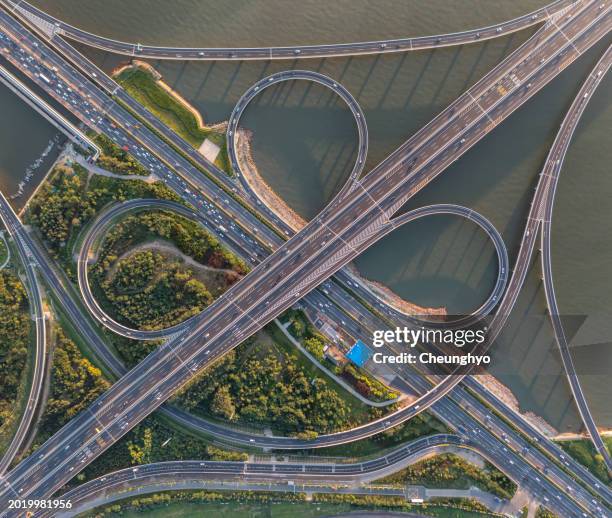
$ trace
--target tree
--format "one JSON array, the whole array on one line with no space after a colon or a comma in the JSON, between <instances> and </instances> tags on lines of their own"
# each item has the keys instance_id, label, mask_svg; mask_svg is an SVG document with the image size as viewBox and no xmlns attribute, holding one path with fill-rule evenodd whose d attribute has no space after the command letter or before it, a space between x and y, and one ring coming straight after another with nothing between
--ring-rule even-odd
<instances>
[{"instance_id":1,"label":"tree","mask_svg":"<svg viewBox=\"0 0 612 518\"><path fill-rule=\"evenodd\" d=\"M235 419L236 410L230 391L230 387L227 385L223 385L217 389L210 407L212 412L229 420Z\"/></svg>"},{"instance_id":2,"label":"tree","mask_svg":"<svg viewBox=\"0 0 612 518\"><path fill-rule=\"evenodd\" d=\"M324 357L324 343L316 337L307 338L304 342L306 348L319 362L323 361Z\"/></svg>"},{"instance_id":3,"label":"tree","mask_svg":"<svg viewBox=\"0 0 612 518\"><path fill-rule=\"evenodd\" d=\"M146 427L144 431L143 436L143 442L141 446L129 440L127 447L130 454L132 464L138 465L141 464L147 464L151 462L152 440L152 433L151 428Z\"/></svg>"}]
</instances>

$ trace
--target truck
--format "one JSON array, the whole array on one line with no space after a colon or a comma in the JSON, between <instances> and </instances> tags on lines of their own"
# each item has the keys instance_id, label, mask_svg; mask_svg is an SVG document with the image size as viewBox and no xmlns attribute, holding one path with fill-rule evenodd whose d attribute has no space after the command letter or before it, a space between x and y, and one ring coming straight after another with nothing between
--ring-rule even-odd
<instances>
[{"instance_id":1,"label":"truck","mask_svg":"<svg viewBox=\"0 0 612 518\"><path fill-rule=\"evenodd\" d=\"M48 84L51 84L51 80L45 75L43 73L39 73L39 76L42 80Z\"/></svg>"}]
</instances>

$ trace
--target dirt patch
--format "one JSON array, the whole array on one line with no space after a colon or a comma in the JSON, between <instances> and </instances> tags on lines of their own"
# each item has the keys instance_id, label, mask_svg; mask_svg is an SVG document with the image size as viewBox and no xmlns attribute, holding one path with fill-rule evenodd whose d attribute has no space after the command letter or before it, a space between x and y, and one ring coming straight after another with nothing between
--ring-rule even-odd
<instances>
[{"instance_id":1,"label":"dirt patch","mask_svg":"<svg viewBox=\"0 0 612 518\"><path fill-rule=\"evenodd\" d=\"M119 256L112 266L106 273L106 280L113 278L116 273L119 262L139 252L150 250L157 252L169 260L178 260L185 265L192 269L195 277L206 285L208 290L215 296L224 291L230 285L238 281L243 276L230 269L216 268L204 265L196 261L191 257L185 254L172 243L162 240L155 240L137 245Z\"/></svg>"}]
</instances>

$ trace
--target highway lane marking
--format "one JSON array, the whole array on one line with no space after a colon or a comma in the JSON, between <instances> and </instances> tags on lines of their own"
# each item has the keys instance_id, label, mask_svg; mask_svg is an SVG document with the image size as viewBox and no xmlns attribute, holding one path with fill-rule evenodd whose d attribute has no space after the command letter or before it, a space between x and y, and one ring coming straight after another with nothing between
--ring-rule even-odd
<instances>
[{"instance_id":1,"label":"highway lane marking","mask_svg":"<svg viewBox=\"0 0 612 518\"><path fill-rule=\"evenodd\" d=\"M11 484L7 481L3 475L0 475L0 480L4 485L4 486L9 488L18 498L20 495Z\"/></svg>"},{"instance_id":2,"label":"highway lane marking","mask_svg":"<svg viewBox=\"0 0 612 518\"><path fill-rule=\"evenodd\" d=\"M573 42L573 40L568 37L564 32L557 24L554 20L555 19L550 19L551 24L555 26L557 29L565 38L578 53L580 55L582 54L578 48L577 48Z\"/></svg>"},{"instance_id":3,"label":"highway lane marking","mask_svg":"<svg viewBox=\"0 0 612 518\"><path fill-rule=\"evenodd\" d=\"M101 422L93 411L89 406L88 409L90 413L94 418L97 423L101 426L101 431L97 434L101 437L102 433L105 432L109 434L113 440L114 442L116 439L107 427Z\"/></svg>"},{"instance_id":4,"label":"highway lane marking","mask_svg":"<svg viewBox=\"0 0 612 518\"><path fill-rule=\"evenodd\" d=\"M496 124L494 120L490 117L489 113L485 110L469 91L467 91L467 93L472 100L480 109L494 125Z\"/></svg>"},{"instance_id":5,"label":"highway lane marking","mask_svg":"<svg viewBox=\"0 0 612 518\"><path fill-rule=\"evenodd\" d=\"M386 219L387 223L391 222L390 218L377 202L369 193L367 189L365 189L359 180L355 180L354 183L355 184L360 188L381 212Z\"/></svg>"}]
</instances>

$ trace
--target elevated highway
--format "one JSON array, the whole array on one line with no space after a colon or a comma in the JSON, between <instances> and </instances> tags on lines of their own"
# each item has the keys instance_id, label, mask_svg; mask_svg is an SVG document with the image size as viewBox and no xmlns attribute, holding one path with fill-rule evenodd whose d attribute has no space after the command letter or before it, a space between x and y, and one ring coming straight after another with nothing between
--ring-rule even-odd
<instances>
[{"instance_id":1,"label":"elevated highway","mask_svg":"<svg viewBox=\"0 0 612 518\"><path fill-rule=\"evenodd\" d=\"M417 152L406 152L406 147L415 144L416 136L360 182L360 187L341 200L336 200L300 234L229 291L207 310L198 326L201 331L192 334L179 344L171 342L155 351L128 375L114 385L91 409L79 416L41 447L42 460L22 462L5 480L9 487L2 495L5 499L12 490L28 495L49 494L83 466L107 447L96 442L94 437L108 445L147 414L186 381L192 368L200 369L223 354L317 284L353 255L355 247L368 238L407 198L425 185L489 131L490 122L500 122L609 31L609 9L588 2L576 7L571 18L552 29L552 33L525 56L525 46L504 62L507 68L498 81L512 73L525 87L516 87L504 94L489 85L477 98L469 91L459 114L450 117L446 112L447 127L436 136L429 136ZM425 395L420 402L427 406L444 395L441 390ZM115 405L109 404L117 395L127 404L117 416ZM60 444L68 446L68 454L57 455ZM92 457L80 462L85 445ZM451 128L454 122L464 123L463 129ZM315 259L324 252L326 258L322 262ZM444 136L451 137L446 144L440 145ZM466 146L459 146L461 137L467 140ZM158 369L163 364L163 375Z\"/></svg>"},{"instance_id":2,"label":"elevated highway","mask_svg":"<svg viewBox=\"0 0 612 518\"><path fill-rule=\"evenodd\" d=\"M612 47L610 47L584 83L566 115L551 149L541 174L549 182L548 195L542 202L540 213L541 229L541 259L546 299L555 336L570 388L584 425L589 434L597 452L602 456L609 472L612 473L612 461L607 448L600 435L589 408L576 371L559 311L554 288L551 253L551 227L556 189L565 157L575 130L590 99L612 64Z\"/></svg>"},{"instance_id":3,"label":"elevated highway","mask_svg":"<svg viewBox=\"0 0 612 518\"><path fill-rule=\"evenodd\" d=\"M56 49L94 82L128 108L137 118L117 107L97 90L88 80L78 81L75 73L66 73L72 87L83 91L85 105L97 103L105 117L110 117L114 123L128 132L122 135L115 128L105 129L99 120L94 129L105 132L109 137L120 145L129 144L130 149L147 148L159 156L168 156L163 165L152 162L147 152L143 150L137 157L152 170L158 170L166 176L168 185L176 186L166 164L175 169L183 180L183 186L177 186L177 192L181 192L185 182L194 189L193 195L196 202L200 190L220 207L219 222L232 233L233 220L239 223L246 232L255 236L261 246L256 248L251 241L249 247L255 251L254 260L281 246L285 239L294 235L295 231L261 201L237 168L237 159L234 167L243 190L241 194L242 202L247 204L251 213L235 202L233 198L237 190L235 180L208 160L129 95L113 80L60 37L53 35L49 41ZM407 324L418 325L422 323L418 317L408 315L384 302L360 279L352 275L345 268L335 274L334 279L356 293L371 306ZM333 79L322 76L321 80L329 87L335 89L352 109L361 136L359 146L361 158L357 159L352 177L359 177L359 160L366 156L367 136L367 126L361 109L350 93L339 82L335 88ZM156 137L139 125L143 121L175 148L181 152L183 156L174 153L166 146L150 146ZM458 320L435 322L427 322L431 326L464 326L480 316L477 312ZM267 77L267 82L285 80L291 71ZM85 117L78 111L74 114L81 119L88 126L95 119ZM241 113L246 106L239 100L234 111ZM192 166L195 164L210 175L210 180ZM302 71L305 79L318 76L308 71ZM253 85L242 98L256 90L257 85ZM200 201L196 208L203 209L207 204ZM65 65L55 62L55 67L63 70ZM240 241L240 235L231 235L232 240ZM270 227L261 222L261 215L265 218ZM344 189L349 189L350 184L345 184ZM132 137L139 141L133 142Z\"/></svg>"},{"instance_id":4,"label":"elevated highway","mask_svg":"<svg viewBox=\"0 0 612 518\"><path fill-rule=\"evenodd\" d=\"M28 398L17 428L11 441L0 460L0 478L8 468L24 445L28 436L40 402L45 377L46 365L46 326L41 293L35 270L36 263L32 259L32 255L26 243L20 239L20 235L13 224L17 217L4 196L0 191L0 219L11 237L18 252L26 277L26 288L28 295L28 302L35 327L35 351L33 357L33 363L31 381Z\"/></svg>"},{"instance_id":5,"label":"elevated highway","mask_svg":"<svg viewBox=\"0 0 612 518\"><path fill-rule=\"evenodd\" d=\"M144 45L119 41L90 33L66 23L22 0L1 0L5 6L26 16L49 35L60 34L78 42L107 51L141 58L187 60L261 60L319 58L379 54L438 48L467 44L495 38L528 28L550 18L557 17L572 5L573 0L558 0L532 12L514 19L485 27L448 34L339 44L248 48L212 48L208 47L196 48L188 48Z\"/></svg>"}]
</instances>

